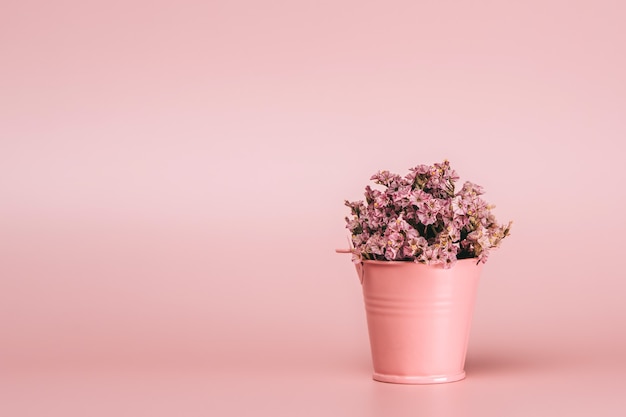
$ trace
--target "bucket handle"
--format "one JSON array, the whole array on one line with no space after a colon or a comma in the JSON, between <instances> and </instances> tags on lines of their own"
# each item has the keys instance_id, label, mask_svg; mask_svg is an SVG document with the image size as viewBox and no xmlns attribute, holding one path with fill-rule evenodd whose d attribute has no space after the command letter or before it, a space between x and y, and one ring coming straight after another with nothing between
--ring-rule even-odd
<instances>
[{"instance_id":1,"label":"bucket handle","mask_svg":"<svg viewBox=\"0 0 626 417\"><path fill-rule=\"evenodd\" d=\"M355 266L360 283L363 284L364 276L364 272L363 263L361 262L359 263L355 263ZM335 249L335 252L338 253L347 254L351 254L353 250L349 249Z\"/></svg>"}]
</instances>

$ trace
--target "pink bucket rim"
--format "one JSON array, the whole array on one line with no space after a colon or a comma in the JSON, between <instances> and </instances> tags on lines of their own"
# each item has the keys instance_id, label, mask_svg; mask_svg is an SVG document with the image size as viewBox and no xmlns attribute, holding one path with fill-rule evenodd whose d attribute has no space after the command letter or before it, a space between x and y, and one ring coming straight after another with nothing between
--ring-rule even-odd
<instances>
[{"instance_id":1,"label":"pink bucket rim","mask_svg":"<svg viewBox=\"0 0 626 417\"><path fill-rule=\"evenodd\" d=\"M416 264L418 265L429 266L419 262L405 261L395 261L373 260L362 260L361 263L365 264L365 263L369 264L380 265L393 265L398 266L410 264ZM458 259L457 263L461 262L466 263L472 262L477 263L478 258L474 257L475 258L470 258ZM335 249L335 253L349 254L353 252L349 249ZM435 265L431 267L439 267L443 268L443 265Z\"/></svg>"},{"instance_id":2,"label":"pink bucket rim","mask_svg":"<svg viewBox=\"0 0 626 417\"><path fill-rule=\"evenodd\" d=\"M360 262L363 263L379 265L390 265L399 266L409 264L415 264L419 265L430 266L420 262L404 261L394 261L372 260L364 260ZM471 263L469 262L477 263L478 258L465 258L463 259L459 259L455 262ZM444 267L440 264L436 265L429 265L435 267Z\"/></svg>"}]
</instances>

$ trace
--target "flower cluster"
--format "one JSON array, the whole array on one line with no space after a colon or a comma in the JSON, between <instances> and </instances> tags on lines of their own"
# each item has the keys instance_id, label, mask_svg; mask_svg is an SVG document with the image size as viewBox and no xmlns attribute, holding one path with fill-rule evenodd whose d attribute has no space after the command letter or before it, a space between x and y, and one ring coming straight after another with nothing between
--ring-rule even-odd
<instances>
[{"instance_id":1,"label":"flower cluster","mask_svg":"<svg viewBox=\"0 0 626 417\"><path fill-rule=\"evenodd\" d=\"M467 181L459 191L455 191L455 183L459 178L447 160L430 166L420 165L411 169L405 177L382 170L370 177L377 184L383 186L383 191L366 186L365 201L344 202L351 210L352 217L346 217L347 227L351 231L353 262L365 260L410 261L433 265L442 264L444 268L451 268L458 259L477 258L477 262L486 262L490 249L499 246L501 240L510 234L511 221L506 225L499 225L490 210L495 207L488 204L480 197L483 193L482 187Z\"/></svg>"}]
</instances>

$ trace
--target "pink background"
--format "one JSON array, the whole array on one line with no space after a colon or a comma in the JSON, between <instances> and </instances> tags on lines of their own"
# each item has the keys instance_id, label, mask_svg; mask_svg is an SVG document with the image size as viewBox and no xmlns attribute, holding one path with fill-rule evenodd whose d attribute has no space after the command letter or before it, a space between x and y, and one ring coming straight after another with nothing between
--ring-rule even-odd
<instances>
[{"instance_id":1,"label":"pink background","mask_svg":"<svg viewBox=\"0 0 626 417\"><path fill-rule=\"evenodd\" d=\"M4 1L0 5L0 414L9 416L138 415L285 415L440 416L623 415L626 404L626 279L622 266L626 230L623 156L626 133L626 8L622 1L220 1ZM483 185L500 221L514 220L513 233L486 265L479 292L464 381L440 386L399 386L372 382L366 325L359 285L348 257L334 254L334 248L346 246L343 199L359 199L370 175L380 168L405 173L410 166L449 159L462 178Z\"/></svg>"}]
</instances>

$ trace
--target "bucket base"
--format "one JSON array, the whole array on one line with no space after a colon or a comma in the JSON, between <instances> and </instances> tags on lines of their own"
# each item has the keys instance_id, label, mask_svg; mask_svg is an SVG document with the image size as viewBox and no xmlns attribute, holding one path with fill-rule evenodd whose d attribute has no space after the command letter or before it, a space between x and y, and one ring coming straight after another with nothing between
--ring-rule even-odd
<instances>
[{"instance_id":1,"label":"bucket base","mask_svg":"<svg viewBox=\"0 0 626 417\"><path fill-rule=\"evenodd\" d=\"M373 374L373 379L377 381L390 383L403 384L433 384L455 382L464 379L466 375L464 370L458 374L426 376L414 376L392 375L388 375L376 373Z\"/></svg>"}]
</instances>

